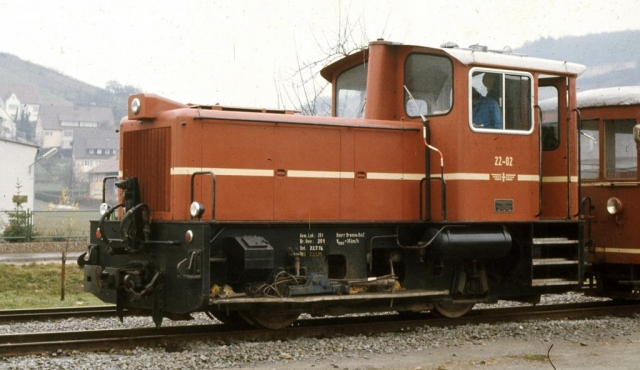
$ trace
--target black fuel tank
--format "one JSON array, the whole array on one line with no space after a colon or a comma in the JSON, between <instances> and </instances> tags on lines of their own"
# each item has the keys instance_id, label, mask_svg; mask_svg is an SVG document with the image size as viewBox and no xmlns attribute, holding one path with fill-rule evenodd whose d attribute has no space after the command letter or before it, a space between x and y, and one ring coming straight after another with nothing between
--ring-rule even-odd
<instances>
[{"instance_id":1,"label":"black fuel tank","mask_svg":"<svg viewBox=\"0 0 640 370\"><path fill-rule=\"evenodd\" d=\"M424 241L434 240L427 248L427 256L431 258L445 260L485 260L502 258L508 255L512 245L512 239L510 234L505 228L499 227L475 227L471 228L467 227L450 227L439 233L437 229L430 229L425 234Z\"/></svg>"}]
</instances>

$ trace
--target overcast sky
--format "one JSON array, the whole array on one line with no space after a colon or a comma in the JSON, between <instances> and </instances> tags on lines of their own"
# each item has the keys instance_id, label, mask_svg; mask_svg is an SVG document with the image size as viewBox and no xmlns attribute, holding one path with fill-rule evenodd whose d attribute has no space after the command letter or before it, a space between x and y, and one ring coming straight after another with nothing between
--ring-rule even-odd
<instances>
[{"instance_id":1,"label":"overcast sky","mask_svg":"<svg viewBox=\"0 0 640 370\"><path fill-rule=\"evenodd\" d=\"M391 41L437 47L448 40L465 47L474 44L482 44L496 50L508 45L513 48L542 37L554 37L636 29L640 29L640 1L518 0L468 1L443 0L417 1L368 0L316 1L290 0L271 1L147 0L0 0L0 51L13 54L23 59L48 67L93 85L103 87L107 81L114 80L185 103L219 104L277 108L276 85L284 75L295 69L296 56L310 61L319 55L317 40L333 40L340 25L348 17L351 23L359 25L357 33L363 28L368 41L381 37Z\"/></svg>"}]
</instances>

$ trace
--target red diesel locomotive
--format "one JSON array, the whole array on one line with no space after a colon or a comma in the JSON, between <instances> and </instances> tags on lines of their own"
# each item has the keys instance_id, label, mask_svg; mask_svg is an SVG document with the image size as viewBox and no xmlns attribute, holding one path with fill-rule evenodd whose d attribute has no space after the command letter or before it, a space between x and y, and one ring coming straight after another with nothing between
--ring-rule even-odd
<instances>
[{"instance_id":1,"label":"red diesel locomotive","mask_svg":"<svg viewBox=\"0 0 640 370\"><path fill-rule=\"evenodd\" d=\"M284 111L181 104L149 93L130 96L128 114L120 124L120 170L116 186L121 189L121 204L103 206L101 219L91 222L91 239L87 252L77 260L85 271L85 290L118 307L119 312L147 312L159 326L163 318L182 319L197 311L207 312L224 322L245 321L260 327L279 328L292 324L301 313L323 315L394 310L401 312L432 311L451 318L466 314L475 303L508 300L536 303L543 293L559 293L580 288L585 273L578 179L578 137L575 78L586 68L581 65L496 52L477 46L466 49L451 45L435 48L398 44L381 40L324 68L321 75L332 83L332 117L308 117ZM543 113L537 101L555 96L554 110Z\"/></svg>"},{"instance_id":2,"label":"red diesel locomotive","mask_svg":"<svg viewBox=\"0 0 640 370\"><path fill-rule=\"evenodd\" d=\"M637 203L639 181L638 176L638 142L640 142L640 86L627 86L586 91L578 94L578 103L581 120L581 187L583 199L583 207L586 221L584 241L588 256L587 276L592 289L587 290L588 294L624 299L640 299L638 290L640 286L640 230L637 226L640 222L640 214L634 209Z\"/></svg>"}]
</instances>

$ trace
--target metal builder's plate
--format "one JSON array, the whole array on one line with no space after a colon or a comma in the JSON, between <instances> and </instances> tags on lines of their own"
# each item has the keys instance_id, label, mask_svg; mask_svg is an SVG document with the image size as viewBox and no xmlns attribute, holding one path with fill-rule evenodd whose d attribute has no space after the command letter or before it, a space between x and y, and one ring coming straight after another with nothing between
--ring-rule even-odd
<instances>
[{"instance_id":1,"label":"metal builder's plate","mask_svg":"<svg viewBox=\"0 0 640 370\"><path fill-rule=\"evenodd\" d=\"M512 213L513 211L513 200L507 199L498 199L494 200L494 211L497 213Z\"/></svg>"}]
</instances>

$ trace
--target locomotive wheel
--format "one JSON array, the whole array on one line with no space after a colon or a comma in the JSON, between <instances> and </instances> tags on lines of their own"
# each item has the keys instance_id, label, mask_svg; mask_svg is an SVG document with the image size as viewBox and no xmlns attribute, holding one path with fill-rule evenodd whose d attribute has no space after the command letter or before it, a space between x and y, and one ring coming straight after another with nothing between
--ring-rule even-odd
<instances>
[{"instance_id":1,"label":"locomotive wheel","mask_svg":"<svg viewBox=\"0 0 640 370\"><path fill-rule=\"evenodd\" d=\"M434 309L430 311L436 315L441 317L448 318L458 318L463 316L467 314L474 307L475 303L458 303L444 304L439 302L434 305Z\"/></svg>"},{"instance_id":2,"label":"locomotive wheel","mask_svg":"<svg viewBox=\"0 0 640 370\"><path fill-rule=\"evenodd\" d=\"M227 325L246 325L247 321L242 317L238 311L229 311L210 309L209 313L218 320Z\"/></svg>"},{"instance_id":3,"label":"locomotive wheel","mask_svg":"<svg viewBox=\"0 0 640 370\"><path fill-rule=\"evenodd\" d=\"M295 313L281 312L274 310L256 310L252 311L243 311L239 312L240 316L248 323L256 327L266 329L271 329L275 330L285 328L290 326L299 318L299 314Z\"/></svg>"}]
</instances>

